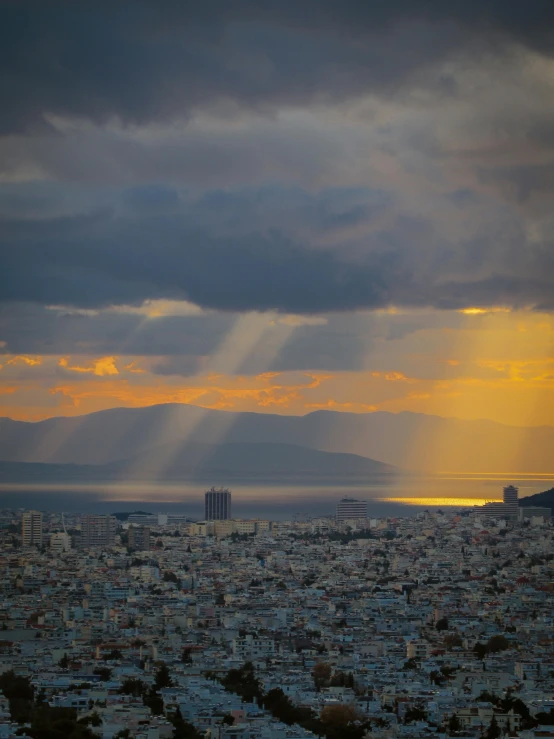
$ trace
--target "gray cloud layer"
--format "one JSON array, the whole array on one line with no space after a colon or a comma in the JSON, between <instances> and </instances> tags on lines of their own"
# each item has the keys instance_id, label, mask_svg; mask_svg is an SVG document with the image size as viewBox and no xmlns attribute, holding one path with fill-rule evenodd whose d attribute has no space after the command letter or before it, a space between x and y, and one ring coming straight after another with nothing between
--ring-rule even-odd
<instances>
[{"instance_id":1,"label":"gray cloud layer","mask_svg":"<svg viewBox=\"0 0 554 739\"><path fill-rule=\"evenodd\" d=\"M539 0L507 3L494 0L355 2L327 0L296 2L95 2L8 2L3 5L0 68L0 297L5 301L94 307L139 303L152 298L184 299L222 311L274 310L307 314L401 305L456 309L478 304L554 309L554 224L551 213L554 159L552 85L554 4Z\"/></svg>"},{"instance_id":2,"label":"gray cloud layer","mask_svg":"<svg viewBox=\"0 0 554 739\"><path fill-rule=\"evenodd\" d=\"M319 99L346 99L372 88L391 91L434 63L468 47L483 53L492 46L501 49L510 41L550 54L553 47L554 8L548 0L519 1L483 0L391 0L385 3L375 0L304 0L300 3L290 0L246 0L181 3L161 0L115 3L104 0L87 0L78 3L13 0L3 3L0 39L2 70L0 81L0 130L9 133L41 127L49 114L84 117L101 124L115 115L127 122L142 123L190 114L194 110L229 100L246 107L276 107ZM441 80L445 90L451 89L451 79Z\"/></svg>"},{"instance_id":3,"label":"gray cloud layer","mask_svg":"<svg viewBox=\"0 0 554 739\"><path fill-rule=\"evenodd\" d=\"M0 225L4 253L0 291L5 301L37 301L46 304L64 304L90 308L115 304L139 304L147 298L186 299L204 307L233 311L268 310L297 313L315 313L397 305L451 309L492 304L553 309L552 279L554 254L547 244L530 244L521 224L511 213L498 212L494 224L485 224L470 238L449 240L430 218L396 212L385 200L371 193L350 195L294 193L292 199L298 205L290 212L287 194L273 189L265 194L227 194L222 192L175 207L171 192L141 194L153 208L143 205L124 215L112 210L76 216L3 220ZM465 198L454 198L453 212L460 209L465 218ZM288 221L279 229L279 217ZM381 218L388 211L384 227Z\"/></svg>"}]
</instances>

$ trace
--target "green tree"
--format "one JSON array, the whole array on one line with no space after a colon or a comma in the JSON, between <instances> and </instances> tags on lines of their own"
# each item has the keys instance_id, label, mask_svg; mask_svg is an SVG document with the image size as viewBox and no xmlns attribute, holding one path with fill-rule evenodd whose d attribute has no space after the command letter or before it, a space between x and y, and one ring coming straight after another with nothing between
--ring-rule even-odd
<instances>
[{"instance_id":1,"label":"green tree","mask_svg":"<svg viewBox=\"0 0 554 739\"><path fill-rule=\"evenodd\" d=\"M134 678L127 678L121 685L119 692L123 694L131 695L135 697L139 697L144 694L147 690L146 684L142 681L138 679Z\"/></svg>"},{"instance_id":2,"label":"green tree","mask_svg":"<svg viewBox=\"0 0 554 739\"><path fill-rule=\"evenodd\" d=\"M69 658L67 654L64 654L60 660L58 662L58 666L64 669L67 669L69 665Z\"/></svg>"},{"instance_id":3,"label":"green tree","mask_svg":"<svg viewBox=\"0 0 554 739\"><path fill-rule=\"evenodd\" d=\"M449 733L452 734L459 732L461 729L461 723L457 715L455 713L450 717L449 724Z\"/></svg>"},{"instance_id":4,"label":"green tree","mask_svg":"<svg viewBox=\"0 0 554 739\"><path fill-rule=\"evenodd\" d=\"M98 675L102 681L106 682L110 680L112 674L112 670L107 667L100 667L94 669L94 674Z\"/></svg>"},{"instance_id":5,"label":"green tree","mask_svg":"<svg viewBox=\"0 0 554 739\"><path fill-rule=\"evenodd\" d=\"M153 686L151 689L143 694L143 704L150 708L151 712L155 715L162 715L164 710L163 699L159 694Z\"/></svg>"},{"instance_id":6,"label":"green tree","mask_svg":"<svg viewBox=\"0 0 554 739\"><path fill-rule=\"evenodd\" d=\"M482 659L487 655L488 651L487 644L484 644L480 642L477 642L474 646L473 650L475 654L478 659Z\"/></svg>"},{"instance_id":7,"label":"green tree","mask_svg":"<svg viewBox=\"0 0 554 739\"><path fill-rule=\"evenodd\" d=\"M98 727L102 725L102 719L100 715L95 711L95 712L78 720L78 723L82 724L86 726Z\"/></svg>"},{"instance_id":8,"label":"green tree","mask_svg":"<svg viewBox=\"0 0 554 739\"><path fill-rule=\"evenodd\" d=\"M173 684L168 667L163 663L157 670L154 683L156 690L169 687Z\"/></svg>"},{"instance_id":9,"label":"green tree","mask_svg":"<svg viewBox=\"0 0 554 739\"><path fill-rule=\"evenodd\" d=\"M424 706L417 705L408 709L405 714L405 723L407 724L413 721L427 721L427 714L423 707Z\"/></svg>"},{"instance_id":10,"label":"green tree","mask_svg":"<svg viewBox=\"0 0 554 739\"><path fill-rule=\"evenodd\" d=\"M510 643L508 639L503 635L497 635L490 638L487 643L487 648L488 652L493 653L503 651L510 648Z\"/></svg>"},{"instance_id":11,"label":"green tree","mask_svg":"<svg viewBox=\"0 0 554 739\"><path fill-rule=\"evenodd\" d=\"M498 739L501 733L501 730L496 719L496 716L493 714L490 725L487 730L485 735L487 739Z\"/></svg>"},{"instance_id":12,"label":"green tree","mask_svg":"<svg viewBox=\"0 0 554 739\"><path fill-rule=\"evenodd\" d=\"M179 707L177 711L171 716L169 718L174 727L173 739L202 739L203 735L190 723L184 720Z\"/></svg>"}]
</instances>

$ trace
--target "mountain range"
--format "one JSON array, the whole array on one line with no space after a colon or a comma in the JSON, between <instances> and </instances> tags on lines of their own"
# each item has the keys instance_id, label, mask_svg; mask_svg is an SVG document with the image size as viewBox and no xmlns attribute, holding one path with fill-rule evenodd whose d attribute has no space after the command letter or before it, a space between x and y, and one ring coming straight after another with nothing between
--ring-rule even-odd
<instances>
[{"instance_id":1,"label":"mountain range","mask_svg":"<svg viewBox=\"0 0 554 739\"><path fill-rule=\"evenodd\" d=\"M554 510L554 487L546 491L522 498L521 497L518 504L522 507L533 507L533 506L550 508Z\"/></svg>"},{"instance_id":2,"label":"mountain range","mask_svg":"<svg viewBox=\"0 0 554 739\"><path fill-rule=\"evenodd\" d=\"M192 442L185 446L168 445L151 449L136 457L119 461L93 465L23 462L0 462L0 478L3 482L50 483L56 482L131 481L156 480L166 482L209 482L223 484L234 481L287 482L361 481L377 476L391 475L399 470L391 466L357 455L325 452L290 444L260 443L238 443L211 445Z\"/></svg>"},{"instance_id":3,"label":"mountain range","mask_svg":"<svg viewBox=\"0 0 554 739\"><path fill-rule=\"evenodd\" d=\"M76 417L58 417L35 423L0 418L0 460L7 462L88 465L115 465L117 476L125 470L156 470L172 477L184 470L196 469L195 474L207 474L218 467L238 476L241 468L254 475L284 474L287 468L299 476L313 473L362 476L394 471L378 463L415 471L436 472L504 472L508 473L554 472L554 427L514 427L483 420L462 420L405 412L399 413L377 412L364 414L318 411L302 416L290 416L210 410L183 404L165 404L133 409L117 408ZM313 456L314 450L340 456Z\"/></svg>"}]
</instances>

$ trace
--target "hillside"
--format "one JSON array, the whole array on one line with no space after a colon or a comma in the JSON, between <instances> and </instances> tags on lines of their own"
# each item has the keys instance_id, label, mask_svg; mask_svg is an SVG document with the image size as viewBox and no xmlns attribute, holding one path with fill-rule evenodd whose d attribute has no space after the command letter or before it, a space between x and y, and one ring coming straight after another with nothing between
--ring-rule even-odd
<instances>
[{"instance_id":1,"label":"hillside","mask_svg":"<svg viewBox=\"0 0 554 739\"><path fill-rule=\"evenodd\" d=\"M290 444L327 452L355 454L407 469L435 472L480 472L507 471L511 473L554 472L554 427L514 427L481 420L470 421L404 412L398 414L383 412L359 414L318 411L302 416L289 416L218 411L178 404L166 404L140 408L118 408L72 418L59 417L36 423L16 422L6 418L0 419L0 460L70 464L106 464L143 455L155 448L171 446L184 450L191 444L216 444L243 443Z\"/></svg>"},{"instance_id":2,"label":"hillside","mask_svg":"<svg viewBox=\"0 0 554 739\"><path fill-rule=\"evenodd\" d=\"M377 476L389 476L399 471L392 467L357 455L323 452L290 444L234 444L212 445L193 443L183 448L176 445L155 448L135 458L113 462L102 465L87 465L16 462L0 462L0 481L6 483L58 483L111 482L121 480L152 480L170 482L202 481L215 483L235 481L296 482L337 480L344 482L362 481Z\"/></svg>"},{"instance_id":3,"label":"hillside","mask_svg":"<svg viewBox=\"0 0 554 739\"><path fill-rule=\"evenodd\" d=\"M554 509L554 487L549 490L526 497L519 500L519 506L524 507L538 506L539 507L546 507Z\"/></svg>"}]
</instances>

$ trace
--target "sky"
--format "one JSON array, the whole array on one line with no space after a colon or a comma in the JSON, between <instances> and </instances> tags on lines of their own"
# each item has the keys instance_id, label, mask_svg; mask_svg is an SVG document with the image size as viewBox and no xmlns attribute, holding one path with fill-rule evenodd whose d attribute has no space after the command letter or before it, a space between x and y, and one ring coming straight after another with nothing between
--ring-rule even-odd
<instances>
[{"instance_id":1,"label":"sky","mask_svg":"<svg viewBox=\"0 0 554 739\"><path fill-rule=\"evenodd\" d=\"M109 408L181 401L217 409L301 415L320 408L361 413L405 410L467 419L484 418L512 425L552 425L554 399L554 4L545 0L421 0L301 0L240 0L92 2L4 1L0 33L0 415L30 421Z\"/></svg>"}]
</instances>

